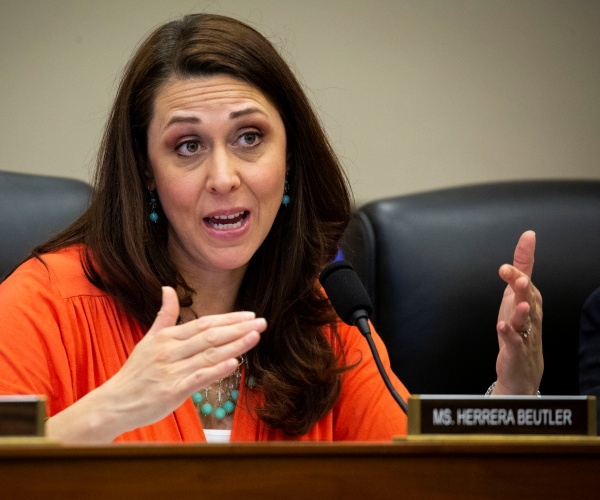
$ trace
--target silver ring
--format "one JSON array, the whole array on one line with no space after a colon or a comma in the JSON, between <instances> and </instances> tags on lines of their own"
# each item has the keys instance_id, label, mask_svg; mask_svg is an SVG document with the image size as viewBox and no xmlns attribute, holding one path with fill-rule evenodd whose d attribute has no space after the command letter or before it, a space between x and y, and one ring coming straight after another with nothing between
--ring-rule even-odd
<instances>
[{"instance_id":1,"label":"silver ring","mask_svg":"<svg viewBox=\"0 0 600 500\"><path fill-rule=\"evenodd\" d=\"M529 325L525 331L516 331L512 326L512 324L510 327L512 331L519 334L525 339L527 339L529 336L531 332L531 323L529 323Z\"/></svg>"}]
</instances>

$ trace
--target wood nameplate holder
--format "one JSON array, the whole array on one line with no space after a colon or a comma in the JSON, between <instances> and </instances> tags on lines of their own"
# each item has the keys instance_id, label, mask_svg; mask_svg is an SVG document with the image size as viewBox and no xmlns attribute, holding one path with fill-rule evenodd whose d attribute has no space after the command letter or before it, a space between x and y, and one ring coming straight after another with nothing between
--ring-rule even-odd
<instances>
[{"instance_id":1,"label":"wood nameplate holder","mask_svg":"<svg viewBox=\"0 0 600 500\"><path fill-rule=\"evenodd\" d=\"M45 398L40 396L20 395L13 396L0 396L0 438L27 438L34 437L38 438L44 436L45 410Z\"/></svg>"}]
</instances>

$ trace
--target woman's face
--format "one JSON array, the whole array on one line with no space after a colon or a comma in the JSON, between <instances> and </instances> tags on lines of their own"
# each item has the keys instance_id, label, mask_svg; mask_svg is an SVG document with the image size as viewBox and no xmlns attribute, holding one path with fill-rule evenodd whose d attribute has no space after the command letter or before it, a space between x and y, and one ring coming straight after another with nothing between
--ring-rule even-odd
<instances>
[{"instance_id":1,"label":"woman's face","mask_svg":"<svg viewBox=\"0 0 600 500\"><path fill-rule=\"evenodd\" d=\"M279 113L259 90L231 76L217 75L203 78L172 79L159 90L155 100L153 116L148 129L148 152L151 165L149 188L156 191L169 225L169 251L181 271L194 274L209 271L243 269L265 239L281 206L286 170L286 138L285 129Z\"/></svg>"}]
</instances>

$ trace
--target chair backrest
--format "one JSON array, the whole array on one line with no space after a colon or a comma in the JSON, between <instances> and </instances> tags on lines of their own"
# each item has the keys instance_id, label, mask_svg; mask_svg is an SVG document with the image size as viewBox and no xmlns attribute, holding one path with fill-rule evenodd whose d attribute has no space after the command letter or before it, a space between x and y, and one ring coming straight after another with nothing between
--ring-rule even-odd
<instances>
[{"instance_id":1,"label":"chair backrest","mask_svg":"<svg viewBox=\"0 0 600 500\"><path fill-rule=\"evenodd\" d=\"M542 293L544 304L543 333L545 370L540 391L546 394L578 394L578 333L581 308L587 296L600 285L600 181L521 181L468 186L378 200L367 204L356 211L342 242L343 255L354 265L374 303L373 323L389 349L393 370L414 394L482 394L495 378L495 364L498 348L495 326L504 284L496 273L503 262L511 263L516 242L523 231L533 229L538 236L533 281Z\"/></svg>"},{"instance_id":2,"label":"chair backrest","mask_svg":"<svg viewBox=\"0 0 600 500\"><path fill-rule=\"evenodd\" d=\"M71 223L87 208L92 188L85 182L73 179L0 171L0 253L0 281L23 259L37 246L67 227Z\"/></svg>"}]
</instances>

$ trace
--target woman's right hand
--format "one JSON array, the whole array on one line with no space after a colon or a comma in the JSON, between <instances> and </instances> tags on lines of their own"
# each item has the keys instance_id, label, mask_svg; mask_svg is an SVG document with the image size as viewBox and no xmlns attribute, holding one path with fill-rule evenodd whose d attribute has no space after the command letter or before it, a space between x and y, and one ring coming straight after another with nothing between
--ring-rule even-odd
<instances>
[{"instance_id":1,"label":"woman's right hand","mask_svg":"<svg viewBox=\"0 0 600 500\"><path fill-rule=\"evenodd\" d=\"M165 417L177 408L194 392L234 372L238 365L237 357L243 354L256 345L266 327L266 321L262 318L256 318L253 312L239 312L203 317L181 325L176 325L179 314L179 304L175 290L169 287L163 287L162 306L151 328L135 348L119 372L102 385L65 410L49 419L46 425L47 437L70 443L110 442L124 432L153 423Z\"/></svg>"}]
</instances>

